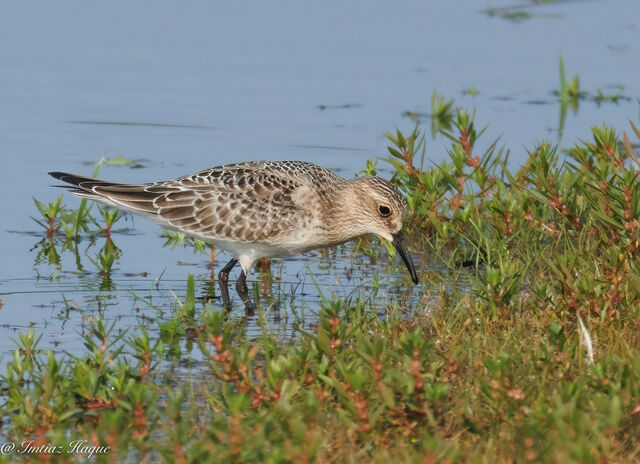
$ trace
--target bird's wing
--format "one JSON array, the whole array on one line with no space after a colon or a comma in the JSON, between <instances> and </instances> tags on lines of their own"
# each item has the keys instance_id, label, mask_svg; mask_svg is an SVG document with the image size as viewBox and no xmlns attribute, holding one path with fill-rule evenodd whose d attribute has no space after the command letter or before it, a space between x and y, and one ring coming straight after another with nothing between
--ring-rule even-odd
<instances>
[{"instance_id":1,"label":"bird's wing","mask_svg":"<svg viewBox=\"0 0 640 464\"><path fill-rule=\"evenodd\" d=\"M281 233L294 227L313 213L306 199L312 190L309 184L315 180L303 171L311 169L311 176L318 178L337 175L309 163L295 162L249 162L217 167L173 180L148 184L118 184L62 173L51 173L52 176L73 185L72 193L141 215L155 222L190 234L217 240L229 240L249 242L270 242Z\"/></svg>"}]
</instances>

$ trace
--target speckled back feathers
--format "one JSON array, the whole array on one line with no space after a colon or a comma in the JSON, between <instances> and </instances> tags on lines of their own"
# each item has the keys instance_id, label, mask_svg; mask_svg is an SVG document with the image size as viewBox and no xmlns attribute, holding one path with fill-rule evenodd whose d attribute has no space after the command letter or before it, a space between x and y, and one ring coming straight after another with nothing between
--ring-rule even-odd
<instances>
[{"instance_id":1,"label":"speckled back feathers","mask_svg":"<svg viewBox=\"0 0 640 464\"><path fill-rule=\"evenodd\" d=\"M298 161L259 161L237 163L215 167L168 181L131 185L108 182L61 173L49 173L54 177L72 185L71 191L78 195L102 202L111 206L139 214L166 227L173 228L214 244L224 241L263 244L290 249L292 254L349 240L362 233L357 229L351 236L348 223L353 212L340 207L341 196L350 188L366 191L371 189L388 198L403 212L407 202L394 186L384 179L373 177L346 180L329 170L308 162Z\"/></svg>"}]
</instances>

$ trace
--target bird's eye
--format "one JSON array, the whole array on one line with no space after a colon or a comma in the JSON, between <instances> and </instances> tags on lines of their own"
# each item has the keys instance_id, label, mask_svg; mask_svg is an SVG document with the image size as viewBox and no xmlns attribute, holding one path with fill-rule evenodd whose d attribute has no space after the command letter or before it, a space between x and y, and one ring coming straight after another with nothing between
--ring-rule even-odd
<instances>
[{"instance_id":1,"label":"bird's eye","mask_svg":"<svg viewBox=\"0 0 640 464\"><path fill-rule=\"evenodd\" d=\"M379 205L378 208L379 214L384 217L386 217L390 215L391 214L391 210L388 206L384 205Z\"/></svg>"}]
</instances>

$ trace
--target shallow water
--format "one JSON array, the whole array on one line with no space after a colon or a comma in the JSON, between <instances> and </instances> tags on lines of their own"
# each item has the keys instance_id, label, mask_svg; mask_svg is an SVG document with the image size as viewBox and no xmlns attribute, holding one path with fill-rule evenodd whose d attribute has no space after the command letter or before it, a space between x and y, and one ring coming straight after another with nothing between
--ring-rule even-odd
<instances>
[{"instance_id":1,"label":"shallow water","mask_svg":"<svg viewBox=\"0 0 640 464\"><path fill-rule=\"evenodd\" d=\"M10 352L17 331L33 327L45 334L41 346L80 353L83 315L98 314L117 323L118 331L137 326L142 314L152 319L168 317L176 304L170 290L182 297L188 273L196 275L199 296L207 295L208 259L185 248L164 248L159 228L142 220L117 223L128 230L113 237L123 253L107 287L87 256L94 257L104 238L86 251L89 241L80 243L81 272L71 251L61 252L61 266L38 261L43 233L29 217L37 214L31 197L48 202L58 195L45 172L59 169L88 175L94 169L86 164L105 154L139 160L142 169L102 168L101 177L129 182L159 180L236 160L298 159L316 162L350 177L364 167L367 159L386 155L383 133L396 127L409 131L415 124L404 112L428 113L433 90L463 106L476 107L479 124L491 123L483 142L487 145L497 136L512 150L511 162L518 165L529 148L544 137L567 147L589 134L589 127L603 122L626 129L628 119L638 120L640 57L640 5L636 0L510 4L466 2L327 2L304 6L296 2L226 4L154 2L154 7L128 2L5 3L0 18L0 145L2 194L0 238L0 355ZM280 296L280 311L307 307L310 324L321 296L368 295L375 271L383 283L376 298L379 306L405 297L418 302L421 292L438 292L424 285L408 296L406 273L400 262L390 265L383 250L377 264L347 246L274 263L272 290L263 292L263 307ZM562 53L568 78L579 73L582 91L616 94L625 86L618 104L583 100L575 114L569 109L560 138L560 106L552 92L559 88L558 59ZM447 142L440 138L428 143L428 157L435 161L445 159ZM266 318L286 335L292 326L273 309ZM164 316L135 299L150 294L165 312ZM247 323L248 337L260 332L255 318ZM249 278L260 290L264 276L257 272ZM67 195L64 203L76 208L80 201ZM464 93L474 85L480 93L475 97ZM216 271L227 261L225 255L216 261Z\"/></svg>"}]
</instances>

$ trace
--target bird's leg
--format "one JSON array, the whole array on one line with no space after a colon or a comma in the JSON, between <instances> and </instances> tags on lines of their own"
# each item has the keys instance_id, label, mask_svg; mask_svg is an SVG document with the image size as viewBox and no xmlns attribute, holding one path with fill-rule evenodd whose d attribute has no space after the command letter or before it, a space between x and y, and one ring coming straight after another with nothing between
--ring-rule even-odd
<instances>
[{"instance_id":1,"label":"bird's leg","mask_svg":"<svg viewBox=\"0 0 640 464\"><path fill-rule=\"evenodd\" d=\"M237 264L238 260L234 258L229 261L219 273L218 276L219 280L219 284L222 296L223 302L223 307L228 311L231 307L228 290L228 283L229 273L236 264Z\"/></svg>"},{"instance_id":2,"label":"bird's leg","mask_svg":"<svg viewBox=\"0 0 640 464\"><path fill-rule=\"evenodd\" d=\"M248 293L248 289L246 283L246 275L243 269L236 283L236 288L237 292L244 303L246 308L247 313L253 314L255 309L249 297Z\"/></svg>"}]
</instances>

